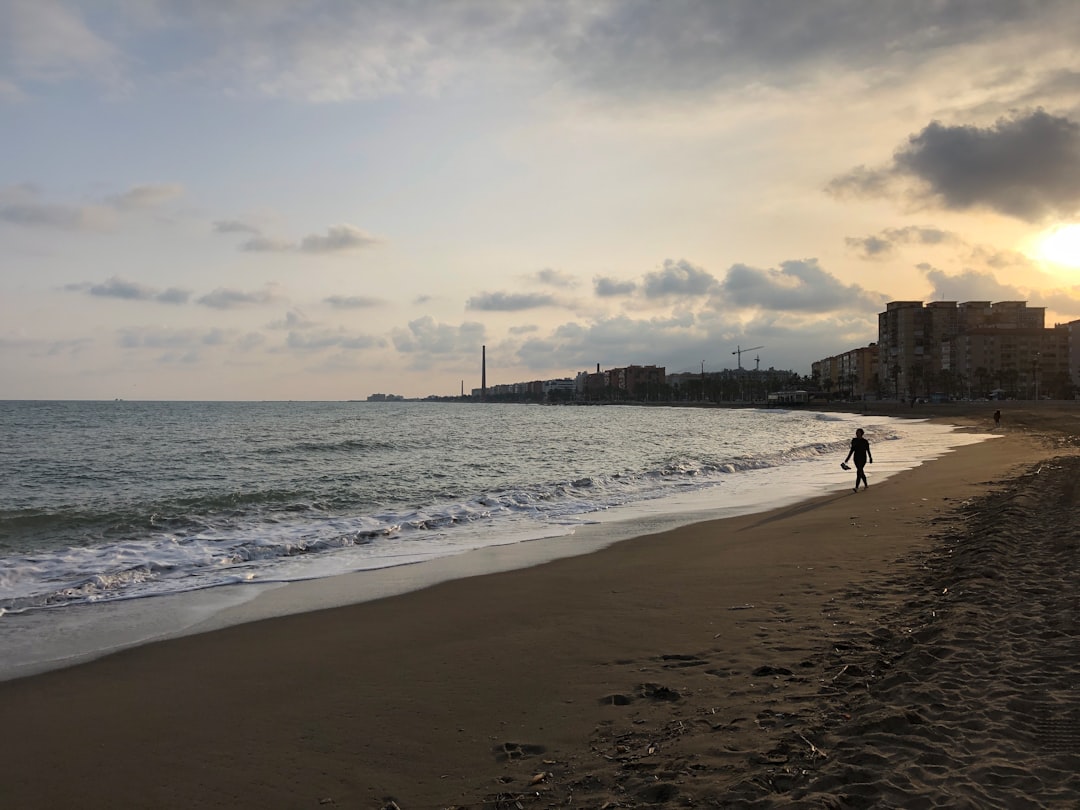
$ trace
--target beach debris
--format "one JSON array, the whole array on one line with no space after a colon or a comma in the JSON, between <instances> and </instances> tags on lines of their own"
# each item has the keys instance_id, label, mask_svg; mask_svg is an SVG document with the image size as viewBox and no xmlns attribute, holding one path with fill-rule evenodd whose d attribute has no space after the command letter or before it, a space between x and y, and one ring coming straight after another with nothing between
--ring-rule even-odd
<instances>
[{"instance_id":1,"label":"beach debris","mask_svg":"<svg viewBox=\"0 0 1080 810\"><path fill-rule=\"evenodd\" d=\"M810 748L813 755L823 758L827 758L826 752L819 748L802 734L797 732L796 735Z\"/></svg>"},{"instance_id":2,"label":"beach debris","mask_svg":"<svg viewBox=\"0 0 1080 810\"><path fill-rule=\"evenodd\" d=\"M747 603L747 604L731 606L727 609L730 611L742 610L753 609L755 605Z\"/></svg>"},{"instance_id":3,"label":"beach debris","mask_svg":"<svg viewBox=\"0 0 1080 810\"><path fill-rule=\"evenodd\" d=\"M548 772L539 772L532 777L529 783L530 787L531 786L542 783L553 775Z\"/></svg>"},{"instance_id":4,"label":"beach debris","mask_svg":"<svg viewBox=\"0 0 1080 810\"><path fill-rule=\"evenodd\" d=\"M623 694L612 694L600 698L599 703L602 705L611 705L622 706L630 704L633 700L633 697Z\"/></svg>"}]
</instances>

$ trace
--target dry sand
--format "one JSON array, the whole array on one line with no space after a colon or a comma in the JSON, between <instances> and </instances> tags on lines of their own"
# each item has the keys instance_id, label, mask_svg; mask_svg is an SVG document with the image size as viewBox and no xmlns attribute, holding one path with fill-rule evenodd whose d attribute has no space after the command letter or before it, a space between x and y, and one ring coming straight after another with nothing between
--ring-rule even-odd
<instances>
[{"instance_id":1,"label":"dry sand","mask_svg":"<svg viewBox=\"0 0 1080 810\"><path fill-rule=\"evenodd\" d=\"M1080 806L1080 493L1080 409L1062 406L1024 410L1008 403L999 439L972 445L882 483L857 494L845 492L773 512L692 526L533 568L456 581L376 602L260 622L130 650L65 670L0 684L6 747L0 759L0 808L383 808L675 807L964 808ZM991 409L918 411L989 430Z\"/></svg>"}]
</instances>

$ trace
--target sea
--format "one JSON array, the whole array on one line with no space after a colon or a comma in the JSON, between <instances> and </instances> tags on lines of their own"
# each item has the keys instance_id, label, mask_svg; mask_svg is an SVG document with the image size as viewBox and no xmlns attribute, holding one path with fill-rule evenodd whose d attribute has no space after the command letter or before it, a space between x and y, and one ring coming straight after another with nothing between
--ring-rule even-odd
<instances>
[{"instance_id":1,"label":"sea","mask_svg":"<svg viewBox=\"0 0 1080 810\"><path fill-rule=\"evenodd\" d=\"M56 668L148 641L274 615L373 599L451 578L534 564L696 521L755 512L852 487L854 473L839 468L856 427L864 428L872 447L871 485L958 447L990 437L919 420L802 410L629 406L557 406L415 402L266 402L0 401L0 680Z\"/></svg>"}]
</instances>

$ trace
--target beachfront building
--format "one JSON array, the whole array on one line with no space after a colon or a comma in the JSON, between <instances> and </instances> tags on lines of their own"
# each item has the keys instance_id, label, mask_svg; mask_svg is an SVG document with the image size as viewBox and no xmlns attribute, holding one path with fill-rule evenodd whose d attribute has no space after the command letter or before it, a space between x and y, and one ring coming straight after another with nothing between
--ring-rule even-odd
<instances>
[{"instance_id":1,"label":"beachfront building","mask_svg":"<svg viewBox=\"0 0 1080 810\"><path fill-rule=\"evenodd\" d=\"M589 401L606 401L623 400L656 401L670 399L670 390L667 384L665 367L655 365L618 367L602 371L598 363L596 372L580 372L575 379L579 398Z\"/></svg>"},{"instance_id":2,"label":"beachfront building","mask_svg":"<svg viewBox=\"0 0 1080 810\"><path fill-rule=\"evenodd\" d=\"M984 368L991 375L1004 371L1002 364L1022 365L1024 361L1010 355L1030 349L1019 336L1028 331L1033 341L1046 340L1049 346L1057 345L1048 334L1036 339L1034 334L1050 331L1044 329L1045 307L1028 307L1024 301L991 302L987 301L938 301L925 304L921 301L893 301L878 316L878 338L880 374L897 398L929 396L934 392L956 397L971 389L972 376L977 368ZM999 356L986 349L995 366L983 366L974 361L969 363L966 350L979 351L974 345L953 343L958 336L986 332L999 337L1006 333L1014 333L1009 350ZM1056 349L1047 348L1056 358Z\"/></svg>"},{"instance_id":3,"label":"beachfront building","mask_svg":"<svg viewBox=\"0 0 1080 810\"><path fill-rule=\"evenodd\" d=\"M1070 373L1070 331L1067 324L1049 328L976 328L955 337L944 346L943 369L961 381L974 397L996 396L1029 399L1048 397L1057 399L1072 398L1073 384Z\"/></svg>"},{"instance_id":4,"label":"beachfront building","mask_svg":"<svg viewBox=\"0 0 1080 810\"><path fill-rule=\"evenodd\" d=\"M881 398L882 394L882 379L879 369L879 354L877 344L872 343L865 347L861 347L833 356L812 363L812 377L822 392L829 397L835 396L845 399Z\"/></svg>"}]
</instances>

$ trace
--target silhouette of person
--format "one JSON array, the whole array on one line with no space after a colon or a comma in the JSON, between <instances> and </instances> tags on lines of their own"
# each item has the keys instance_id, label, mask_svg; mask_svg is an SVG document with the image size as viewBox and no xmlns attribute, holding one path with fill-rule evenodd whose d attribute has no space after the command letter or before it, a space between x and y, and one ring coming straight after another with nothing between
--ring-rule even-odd
<instances>
[{"instance_id":1,"label":"silhouette of person","mask_svg":"<svg viewBox=\"0 0 1080 810\"><path fill-rule=\"evenodd\" d=\"M865 463L873 463L869 441L864 438L864 430L859 428L851 442L851 447L847 456L844 461L845 466L849 459L853 459L856 470L856 479L854 491L858 493L859 481L863 483L864 489L868 487L868 483L864 470Z\"/></svg>"},{"instance_id":2,"label":"silhouette of person","mask_svg":"<svg viewBox=\"0 0 1080 810\"><path fill-rule=\"evenodd\" d=\"M1000 410L995 410L993 416L996 428L1000 425L1001 418L1001 414Z\"/></svg>"}]
</instances>

